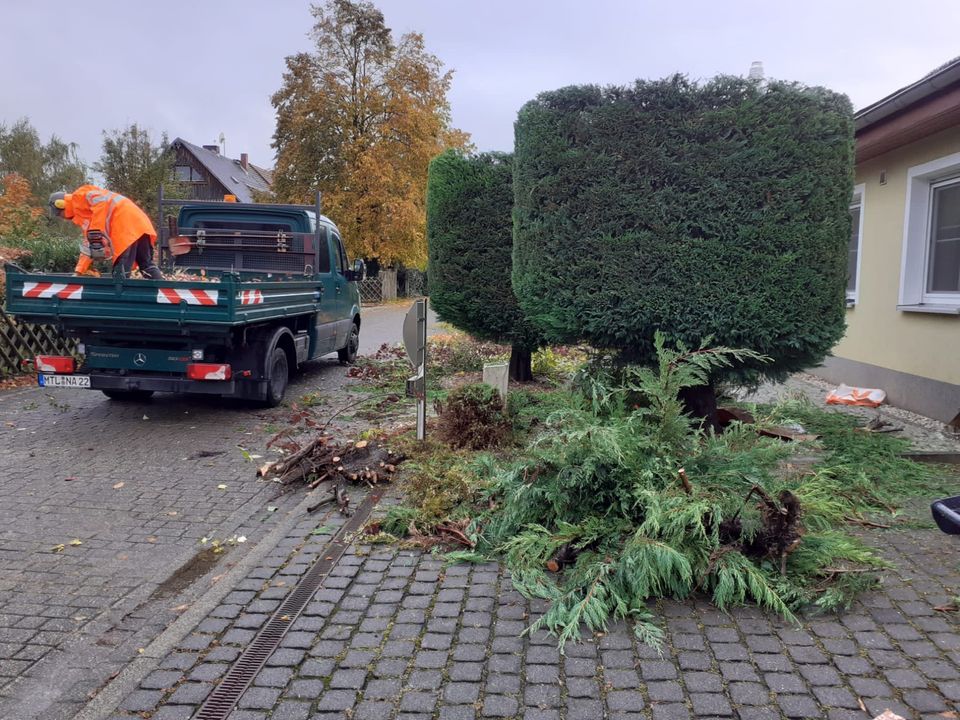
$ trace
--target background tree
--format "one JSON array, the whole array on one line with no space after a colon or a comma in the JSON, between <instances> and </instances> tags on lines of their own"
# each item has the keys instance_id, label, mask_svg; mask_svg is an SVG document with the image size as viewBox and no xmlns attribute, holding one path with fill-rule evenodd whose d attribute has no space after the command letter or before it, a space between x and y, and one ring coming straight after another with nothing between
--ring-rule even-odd
<instances>
[{"instance_id":1,"label":"background tree","mask_svg":"<svg viewBox=\"0 0 960 720\"><path fill-rule=\"evenodd\" d=\"M158 190L162 184L166 198L186 197L184 185L177 180L174 174L175 157L169 148L169 142L166 133L161 134L159 142L154 143L148 130L133 123L129 127L104 132L101 157L92 168L103 176L105 186L110 190L121 193L135 202L152 218L157 218Z\"/></svg>"},{"instance_id":2,"label":"background tree","mask_svg":"<svg viewBox=\"0 0 960 720\"><path fill-rule=\"evenodd\" d=\"M25 117L8 127L0 123L0 174L16 173L27 181L32 195L39 204L45 204L50 193L62 190L68 191L84 183L87 177L86 168L77 155L75 144L65 142L53 135L46 144L42 142L37 132Z\"/></svg>"},{"instance_id":3,"label":"background tree","mask_svg":"<svg viewBox=\"0 0 960 720\"><path fill-rule=\"evenodd\" d=\"M452 75L437 58L426 51L422 35L410 32L395 41L380 11L369 2L330 0L324 5L311 8L316 21L311 34L316 46L312 52L288 56L282 86L271 99L278 115L273 145L277 152L274 189L280 201L309 202L317 191L323 192L325 212L335 219L352 254L379 260L384 266L399 263L421 267L426 263L425 214L425 189L429 160L447 148L467 148L469 136L450 127L450 111L447 96Z\"/></svg>"},{"instance_id":4,"label":"background tree","mask_svg":"<svg viewBox=\"0 0 960 720\"><path fill-rule=\"evenodd\" d=\"M427 190L427 232L429 252L429 281L432 306L442 319L479 338L511 344L510 375L513 380L528 381L532 379L531 354L540 344L540 338L519 307L511 285L512 251L513 164L511 154L487 153L470 157L450 149L430 163Z\"/></svg>"},{"instance_id":5,"label":"background tree","mask_svg":"<svg viewBox=\"0 0 960 720\"><path fill-rule=\"evenodd\" d=\"M17 238L36 237L43 227L43 209L37 205L30 188L29 182L17 173L9 172L0 179L0 238L12 237Z\"/></svg>"},{"instance_id":6,"label":"background tree","mask_svg":"<svg viewBox=\"0 0 960 720\"><path fill-rule=\"evenodd\" d=\"M41 204L32 192L28 181L17 173L8 171L0 180L0 302L4 300L3 267L7 262L14 261L25 269L54 272L67 272L73 269L78 254L77 233L75 226L65 221L53 221L46 216L46 197Z\"/></svg>"},{"instance_id":7,"label":"background tree","mask_svg":"<svg viewBox=\"0 0 960 720\"><path fill-rule=\"evenodd\" d=\"M845 250L850 228L848 205L852 190L853 126L849 99L824 89L775 82L765 88L748 80L721 77L698 87L679 76L658 82L637 82L632 88L571 87L543 94L523 107L516 122L514 288L526 315L554 342L586 341L600 348L616 348L640 363L654 360L654 331L697 348L711 335L715 344L749 349L772 357L772 364L747 361L738 365L733 375L746 380L761 374L775 378L817 364L844 333Z\"/></svg>"}]
</instances>

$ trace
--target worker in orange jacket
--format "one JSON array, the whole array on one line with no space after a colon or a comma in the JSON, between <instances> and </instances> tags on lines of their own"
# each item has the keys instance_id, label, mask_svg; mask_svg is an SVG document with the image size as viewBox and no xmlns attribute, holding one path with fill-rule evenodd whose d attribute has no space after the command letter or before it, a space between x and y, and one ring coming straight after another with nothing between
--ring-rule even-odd
<instances>
[{"instance_id":1,"label":"worker in orange jacket","mask_svg":"<svg viewBox=\"0 0 960 720\"><path fill-rule=\"evenodd\" d=\"M120 265L125 275L129 277L135 263L144 276L151 279L162 279L162 275L154 261L153 252L156 242L157 234L148 216L134 202L119 194L91 185L83 185L71 193L57 192L50 196L49 202L52 215L70 220L83 229L84 238L81 244L82 253L75 268L76 274L97 274L93 267L94 259L112 259L114 267Z\"/></svg>"}]
</instances>

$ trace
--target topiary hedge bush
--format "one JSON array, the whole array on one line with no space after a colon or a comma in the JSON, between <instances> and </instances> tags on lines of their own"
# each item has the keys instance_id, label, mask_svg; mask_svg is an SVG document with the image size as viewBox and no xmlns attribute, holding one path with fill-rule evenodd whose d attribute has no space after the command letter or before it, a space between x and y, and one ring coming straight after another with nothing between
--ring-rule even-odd
<instances>
[{"instance_id":1,"label":"topiary hedge bush","mask_svg":"<svg viewBox=\"0 0 960 720\"><path fill-rule=\"evenodd\" d=\"M486 153L469 157L454 151L447 151L433 160L429 167L427 196L428 278L431 303L440 318L478 338L511 345L511 377L516 380L529 380L531 376L531 352L540 345L539 335L525 317L517 302L511 285L512 249L512 156L504 153Z\"/></svg>"},{"instance_id":2,"label":"topiary hedge bush","mask_svg":"<svg viewBox=\"0 0 960 720\"><path fill-rule=\"evenodd\" d=\"M700 85L679 77L604 89L592 86L570 87L542 94L521 109L515 128L513 285L521 307L551 343L587 342L597 347L618 349L637 362L652 361L655 330L697 348L711 335L715 344L748 348L773 358L770 364L748 362L731 372L740 378L777 377L818 363L844 333L845 261L850 225L848 209L853 183L853 126L851 105L846 95L777 81L765 86L741 78L721 77Z\"/></svg>"}]
</instances>

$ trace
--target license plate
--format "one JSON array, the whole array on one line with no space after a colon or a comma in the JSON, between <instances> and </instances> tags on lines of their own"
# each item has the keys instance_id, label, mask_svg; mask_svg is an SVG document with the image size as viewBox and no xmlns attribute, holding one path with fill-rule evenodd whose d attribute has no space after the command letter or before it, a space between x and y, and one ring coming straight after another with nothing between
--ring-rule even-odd
<instances>
[{"instance_id":1,"label":"license plate","mask_svg":"<svg viewBox=\"0 0 960 720\"><path fill-rule=\"evenodd\" d=\"M50 375L38 374L38 384L43 387L74 388L90 388L90 376L84 375Z\"/></svg>"}]
</instances>

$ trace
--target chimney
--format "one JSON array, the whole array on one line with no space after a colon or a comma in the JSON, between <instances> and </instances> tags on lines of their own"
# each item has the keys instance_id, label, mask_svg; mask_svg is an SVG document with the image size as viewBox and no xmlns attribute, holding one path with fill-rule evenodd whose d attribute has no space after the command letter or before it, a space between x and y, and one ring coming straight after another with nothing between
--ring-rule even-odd
<instances>
[{"instance_id":1,"label":"chimney","mask_svg":"<svg viewBox=\"0 0 960 720\"><path fill-rule=\"evenodd\" d=\"M215 144L210 144L201 146L206 150L213 152L215 154L219 154L219 145Z\"/></svg>"},{"instance_id":2,"label":"chimney","mask_svg":"<svg viewBox=\"0 0 960 720\"><path fill-rule=\"evenodd\" d=\"M248 160L248 153L241 153L240 158L240 166L247 172L249 163Z\"/></svg>"},{"instance_id":3,"label":"chimney","mask_svg":"<svg viewBox=\"0 0 960 720\"><path fill-rule=\"evenodd\" d=\"M764 72L762 62L758 61L753 61L749 71L748 80L762 82L764 79Z\"/></svg>"}]
</instances>

